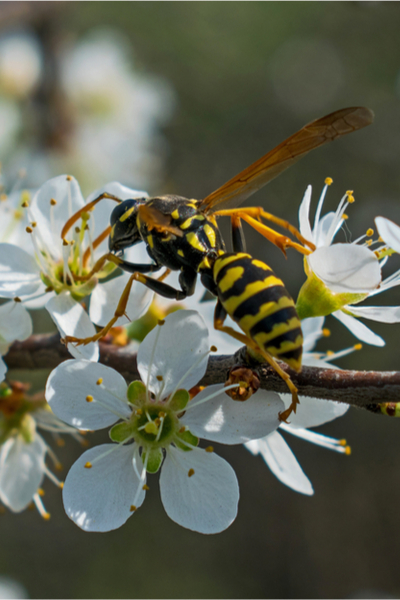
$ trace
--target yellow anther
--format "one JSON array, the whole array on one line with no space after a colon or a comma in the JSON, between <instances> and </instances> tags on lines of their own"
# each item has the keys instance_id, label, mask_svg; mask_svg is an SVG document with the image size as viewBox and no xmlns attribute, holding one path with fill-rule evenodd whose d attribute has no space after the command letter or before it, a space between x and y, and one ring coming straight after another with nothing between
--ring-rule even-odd
<instances>
[{"instance_id":1,"label":"yellow anther","mask_svg":"<svg viewBox=\"0 0 400 600\"><path fill-rule=\"evenodd\" d=\"M158 325L160 326L164 325L165 321L166 320L161 319L158 321Z\"/></svg>"},{"instance_id":2,"label":"yellow anther","mask_svg":"<svg viewBox=\"0 0 400 600\"><path fill-rule=\"evenodd\" d=\"M333 183L333 179L330 177L328 177L326 178L324 183L329 186L330 185Z\"/></svg>"},{"instance_id":3,"label":"yellow anther","mask_svg":"<svg viewBox=\"0 0 400 600\"><path fill-rule=\"evenodd\" d=\"M349 195L353 195L354 191L355 190L347 190L346 193L346 195L351 196Z\"/></svg>"},{"instance_id":4,"label":"yellow anther","mask_svg":"<svg viewBox=\"0 0 400 600\"><path fill-rule=\"evenodd\" d=\"M8 197L7 194L3 193L1 194L0 195L0 201L4 201L7 200Z\"/></svg>"},{"instance_id":5,"label":"yellow anther","mask_svg":"<svg viewBox=\"0 0 400 600\"><path fill-rule=\"evenodd\" d=\"M137 509L138 508L134 505L131 505L130 508L130 512L135 512Z\"/></svg>"},{"instance_id":6,"label":"yellow anther","mask_svg":"<svg viewBox=\"0 0 400 600\"><path fill-rule=\"evenodd\" d=\"M72 181L72 177L73 176L67 175L66 179L68 180L66 181Z\"/></svg>"},{"instance_id":7,"label":"yellow anther","mask_svg":"<svg viewBox=\"0 0 400 600\"><path fill-rule=\"evenodd\" d=\"M350 446L346 446L345 449L345 454L349 456L350 454L351 456L351 448Z\"/></svg>"},{"instance_id":8,"label":"yellow anther","mask_svg":"<svg viewBox=\"0 0 400 600\"><path fill-rule=\"evenodd\" d=\"M154 423L158 426L156 427L160 427L161 423L162 422L160 418L156 418L154 421Z\"/></svg>"},{"instance_id":9,"label":"yellow anther","mask_svg":"<svg viewBox=\"0 0 400 600\"><path fill-rule=\"evenodd\" d=\"M161 418L165 418L166 414L166 413L162 411L159 413L159 417Z\"/></svg>"},{"instance_id":10,"label":"yellow anther","mask_svg":"<svg viewBox=\"0 0 400 600\"><path fill-rule=\"evenodd\" d=\"M26 228L26 232L28 233L32 233L33 231L33 229L31 227L27 226Z\"/></svg>"},{"instance_id":11,"label":"yellow anther","mask_svg":"<svg viewBox=\"0 0 400 600\"><path fill-rule=\"evenodd\" d=\"M184 433L186 431L186 427L184 426L182 426L179 430L178 432L180 433Z\"/></svg>"},{"instance_id":12,"label":"yellow anther","mask_svg":"<svg viewBox=\"0 0 400 600\"><path fill-rule=\"evenodd\" d=\"M101 385L103 382L103 378L99 378L96 382L96 385Z\"/></svg>"},{"instance_id":13,"label":"yellow anther","mask_svg":"<svg viewBox=\"0 0 400 600\"><path fill-rule=\"evenodd\" d=\"M80 233L80 229L77 225L75 228L75 231L78 235Z\"/></svg>"},{"instance_id":14,"label":"yellow anther","mask_svg":"<svg viewBox=\"0 0 400 600\"><path fill-rule=\"evenodd\" d=\"M157 375L156 378L158 381L163 381L163 376L161 375Z\"/></svg>"},{"instance_id":15,"label":"yellow anther","mask_svg":"<svg viewBox=\"0 0 400 600\"><path fill-rule=\"evenodd\" d=\"M51 206L55 206L57 203L57 201L53 198L51 198L50 202Z\"/></svg>"},{"instance_id":16,"label":"yellow anther","mask_svg":"<svg viewBox=\"0 0 400 600\"><path fill-rule=\"evenodd\" d=\"M338 440L339 445L342 446L346 446L347 444L347 440L345 439L340 439L342 440Z\"/></svg>"},{"instance_id":17,"label":"yellow anther","mask_svg":"<svg viewBox=\"0 0 400 600\"><path fill-rule=\"evenodd\" d=\"M195 472L193 468L189 469L188 473L188 477L192 477L193 476Z\"/></svg>"},{"instance_id":18,"label":"yellow anther","mask_svg":"<svg viewBox=\"0 0 400 600\"><path fill-rule=\"evenodd\" d=\"M327 356L332 356L336 353L334 352L330 350L329 349L326 353Z\"/></svg>"},{"instance_id":19,"label":"yellow anther","mask_svg":"<svg viewBox=\"0 0 400 600\"><path fill-rule=\"evenodd\" d=\"M60 482L59 484L59 488L62 489L64 488L64 482Z\"/></svg>"},{"instance_id":20,"label":"yellow anther","mask_svg":"<svg viewBox=\"0 0 400 600\"><path fill-rule=\"evenodd\" d=\"M63 470L63 466L62 463L58 462L57 462L55 466L55 467L57 471L61 471Z\"/></svg>"},{"instance_id":21,"label":"yellow anther","mask_svg":"<svg viewBox=\"0 0 400 600\"><path fill-rule=\"evenodd\" d=\"M353 348L355 349L353 350L361 350L362 348L362 344L360 343L356 344L355 344Z\"/></svg>"},{"instance_id":22,"label":"yellow anther","mask_svg":"<svg viewBox=\"0 0 400 600\"><path fill-rule=\"evenodd\" d=\"M63 246L68 246L69 244L69 242L65 239L63 239Z\"/></svg>"},{"instance_id":23,"label":"yellow anther","mask_svg":"<svg viewBox=\"0 0 400 600\"><path fill-rule=\"evenodd\" d=\"M14 302L22 302L20 298L18 296L14 298Z\"/></svg>"},{"instance_id":24,"label":"yellow anther","mask_svg":"<svg viewBox=\"0 0 400 600\"><path fill-rule=\"evenodd\" d=\"M93 396L89 395L86 396L86 401L89 402L93 402Z\"/></svg>"},{"instance_id":25,"label":"yellow anther","mask_svg":"<svg viewBox=\"0 0 400 600\"><path fill-rule=\"evenodd\" d=\"M41 488L38 488L37 492L40 497L43 497L45 495L45 491Z\"/></svg>"},{"instance_id":26,"label":"yellow anther","mask_svg":"<svg viewBox=\"0 0 400 600\"><path fill-rule=\"evenodd\" d=\"M150 489L148 485L146 484L145 483L142 487L142 488L144 491L148 491Z\"/></svg>"},{"instance_id":27,"label":"yellow anther","mask_svg":"<svg viewBox=\"0 0 400 600\"><path fill-rule=\"evenodd\" d=\"M57 441L57 446L60 447L64 447L65 445L65 440L62 438L58 438Z\"/></svg>"},{"instance_id":28,"label":"yellow anther","mask_svg":"<svg viewBox=\"0 0 400 600\"><path fill-rule=\"evenodd\" d=\"M374 232L375 231L371 228L370 228L366 231L366 235L369 237L373 236Z\"/></svg>"},{"instance_id":29,"label":"yellow anther","mask_svg":"<svg viewBox=\"0 0 400 600\"><path fill-rule=\"evenodd\" d=\"M348 203L354 203L355 201L355 199L353 195L349 195L347 198Z\"/></svg>"},{"instance_id":30,"label":"yellow anther","mask_svg":"<svg viewBox=\"0 0 400 600\"><path fill-rule=\"evenodd\" d=\"M51 517L50 513L46 512L42 514L42 516L44 520L49 520Z\"/></svg>"},{"instance_id":31,"label":"yellow anther","mask_svg":"<svg viewBox=\"0 0 400 600\"><path fill-rule=\"evenodd\" d=\"M343 221L344 220L347 220L348 219L348 215L344 213L342 216Z\"/></svg>"},{"instance_id":32,"label":"yellow anther","mask_svg":"<svg viewBox=\"0 0 400 600\"><path fill-rule=\"evenodd\" d=\"M92 468L92 463L88 462L86 462L86 465L85 463L84 467L90 469L88 468Z\"/></svg>"},{"instance_id":33,"label":"yellow anther","mask_svg":"<svg viewBox=\"0 0 400 600\"><path fill-rule=\"evenodd\" d=\"M25 201L24 201L21 206L24 208L28 208L29 206L29 202Z\"/></svg>"},{"instance_id":34,"label":"yellow anther","mask_svg":"<svg viewBox=\"0 0 400 600\"><path fill-rule=\"evenodd\" d=\"M366 244L367 246L371 246L373 242L371 239L367 239L369 240L366 240Z\"/></svg>"},{"instance_id":35,"label":"yellow anther","mask_svg":"<svg viewBox=\"0 0 400 600\"><path fill-rule=\"evenodd\" d=\"M205 448L205 451L210 453L214 451L214 448L211 446L209 446Z\"/></svg>"},{"instance_id":36,"label":"yellow anther","mask_svg":"<svg viewBox=\"0 0 400 600\"><path fill-rule=\"evenodd\" d=\"M37 222L31 222L32 229L33 228L35 228L37 226Z\"/></svg>"},{"instance_id":37,"label":"yellow anther","mask_svg":"<svg viewBox=\"0 0 400 600\"><path fill-rule=\"evenodd\" d=\"M322 331L322 335L325 337L329 337L331 335L331 331L327 328L323 328Z\"/></svg>"},{"instance_id":38,"label":"yellow anther","mask_svg":"<svg viewBox=\"0 0 400 600\"><path fill-rule=\"evenodd\" d=\"M143 414L143 410L140 408L139 407L136 411L136 415L140 415L139 416Z\"/></svg>"},{"instance_id":39,"label":"yellow anther","mask_svg":"<svg viewBox=\"0 0 400 600\"><path fill-rule=\"evenodd\" d=\"M216 346L212 345L210 349L211 352L217 352L218 350Z\"/></svg>"}]
</instances>

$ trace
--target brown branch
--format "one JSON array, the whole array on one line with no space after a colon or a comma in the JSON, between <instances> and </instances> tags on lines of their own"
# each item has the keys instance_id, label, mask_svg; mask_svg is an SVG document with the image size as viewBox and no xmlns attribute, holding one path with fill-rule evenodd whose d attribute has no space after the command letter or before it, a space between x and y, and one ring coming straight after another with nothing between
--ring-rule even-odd
<instances>
[{"instance_id":1,"label":"brown branch","mask_svg":"<svg viewBox=\"0 0 400 600\"><path fill-rule=\"evenodd\" d=\"M378 404L385 402L400 402L400 372L351 371L347 370L317 368L304 366L298 375L283 365L284 369L291 374L292 380L298 388L300 395L341 402L374 411L378 411ZM4 359L9 369L53 369L63 361L71 358L67 348L60 343L59 334L34 335L22 342L15 342ZM136 362L136 353L133 345L118 347L112 344L100 343L100 362L117 370L128 382L139 378ZM207 385L224 382L229 369L240 361L243 354L243 348L233 356L218 355L210 357L206 374L200 384ZM284 393L288 392L286 385L280 377L267 365L256 365L261 377L261 385L263 389Z\"/></svg>"}]
</instances>

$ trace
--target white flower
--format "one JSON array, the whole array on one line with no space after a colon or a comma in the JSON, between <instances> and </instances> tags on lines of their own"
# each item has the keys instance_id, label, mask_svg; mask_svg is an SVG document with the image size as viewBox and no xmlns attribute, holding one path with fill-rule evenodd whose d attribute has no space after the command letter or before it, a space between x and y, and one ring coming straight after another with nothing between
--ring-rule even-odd
<instances>
[{"instance_id":1,"label":"white flower","mask_svg":"<svg viewBox=\"0 0 400 600\"><path fill-rule=\"evenodd\" d=\"M323 447L343 453L350 454L350 449L344 440L339 440L308 430L309 427L316 427L333 420L345 414L349 408L347 404L300 396L300 405L296 413L292 413L290 417L290 424L281 424L279 429L295 436ZM249 441L245 445L247 449L255 455L260 454L275 476L283 483L298 492L308 495L314 494L312 485L302 469L293 453L279 431L275 431L262 439ZM313 353L311 351L317 339L323 335L323 326L324 318L316 318L306 319L302 324L305 352L303 356L303 364L328 368L337 368L329 364L328 360L332 360L349 353L357 347L334 354ZM283 393L281 397L287 409L291 402L291 396Z\"/></svg>"},{"instance_id":2,"label":"white flower","mask_svg":"<svg viewBox=\"0 0 400 600\"><path fill-rule=\"evenodd\" d=\"M47 181L36 193L30 207L26 208L31 225L26 234L26 244L21 247L7 243L0 244L0 297L22 299L28 308L46 307L62 336L91 337L97 333L92 321L101 326L106 325L117 307L119 297L130 277L126 272L99 287L98 283L115 269L115 265L107 263L104 268L88 281L81 281L76 278L90 271L96 260L106 252L107 238L97 244L96 239L109 225L109 216L114 204L107 199L100 203L93 214L84 213L78 227L69 233L74 243L70 244L62 241L61 232L68 219L85 205L78 183L73 177L63 175ZM136 319L144 313L151 301L152 295L147 288L135 282L129 298L126 313L131 320ZM82 357L92 360L98 360L99 352L97 343L91 343L86 346L76 347L70 343L69 350L74 357ZM122 199L146 195L114 182L106 186L108 191ZM89 315L82 306L81 301L91 293L91 302ZM105 190L101 189L90 195L89 202ZM130 321L123 316L115 325L122 325Z\"/></svg>"},{"instance_id":3,"label":"white flower","mask_svg":"<svg viewBox=\"0 0 400 600\"><path fill-rule=\"evenodd\" d=\"M307 279L299 293L296 306L300 318L332 315L344 325L360 340L372 345L381 346L385 344L383 339L358 320L361 317L377 321L393 323L400 321L400 311L398 307L359 307L358 303L397 284L391 278L381 284L381 268L378 253L371 251L368 244L363 245L359 244L366 236L360 238L352 243L333 243L334 238L345 220L345 211L349 203L354 201L352 192L347 192L340 202L336 213L328 213L321 218L322 205L331 180L327 179L317 207L313 229L310 224L309 213L311 198L311 185L307 189L299 210L300 233L316 245L316 250L304 259Z\"/></svg>"},{"instance_id":4,"label":"white flower","mask_svg":"<svg viewBox=\"0 0 400 600\"><path fill-rule=\"evenodd\" d=\"M135 381L128 387L120 375L108 367L88 361L66 361L53 371L47 382L46 397L54 412L68 423L80 429L95 430L112 426L109 437L118 444L106 444L89 450L74 464L66 478L63 495L66 512L77 525L86 531L108 531L120 527L144 501L147 486L146 472L154 473L161 468L160 485L162 503L169 517L184 527L203 533L217 533L227 528L236 517L239 492L236 476L229 464L210 449L197 448L198 437L227 444L237 444L266 435L279 426L278 414L283 405L277 394L261 391L244 404L230 400L221 384L204 389L190 403L188 390L198 383L205 373L209 344L207 329L200 315L192 311L178 311L168 316L163 324L152 331L141 344L138 353L138 369L145 384Z\"/></svg>"},{"instance_id":5,"label":"white flower","mask_svg":"<svg viewBox=\"0 0 400 600\"><path fill-rule=\"evenodd\" d=\"M66 425L53 415L44 401L27 397L23 386L14 384L10 387L2 383L0 387L0 501L13 512L20 512L27 508L33 501L42 517L48 520L50 516L45 509L41 500L39 490L45 475L59 487L63 486L46 465L45 461L47 453L58 468L60 466L52 450L38 432L38 428L49 431L55 434L64 433L72 433L73 437L78 437L76 432L73 428Z\"/></svg>"},{"instance_id":6,"label":"white flower","mask_svg":"<svg viewBox=\"0 0 400 600\"><path fill-rule=\"evenodd\" d=\"M7 367L2 358L8 351L11 344L16 340L22 341L28 338L32 333L32 322L29 313L20 302L9 301L0 306L0 382L4 380Z\"/></svg>"}]
</instances>

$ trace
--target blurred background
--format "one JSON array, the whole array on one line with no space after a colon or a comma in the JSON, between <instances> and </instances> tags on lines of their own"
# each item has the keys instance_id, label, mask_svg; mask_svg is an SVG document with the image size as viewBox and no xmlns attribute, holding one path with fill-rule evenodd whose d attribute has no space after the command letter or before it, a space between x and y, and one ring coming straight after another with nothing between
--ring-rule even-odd
<instances>
[{"instance_id":1,"label":"blurred background","mask_svg":"<svg viewBox=\"0 0 400 600\"><path fill-rule=\"evenodd\" d=\"M313 186L314 209L327 176L334 178L325 205L333 211L346 190L353 189L356 203L349 208L347 239L356 239L372 226L374 215L383 214L400 224L400 4L396 2L195 2L0 2L0 156L4 190L41 185L49 177L67 172L77 177L85 195L111 180L155 193L174 193L191 198L202 198L311 120L347 106L369 106L376 114L375 124L312 153L250 200L296 224L298 207L308 183ZM45 503L53 518L46 523L34 512L0 514L0 576L16 580L31 598L242 598L395 598L400 596L397 559L400 549L400 438L398 421L351 409L345 417L320 429L323 433L348 440L354 453L348 458L291 438L290 445L316 489L313 497L303 497L280 484L261 461L242 448L217 448L237 471L241 492L238 518L226 532L209 538L180 528L169 520L161 507L156 477L150 479L151 490L141 510L118 531L100 535L81 532L63 513L60 491L46 482ZM398 327L367 323L388 342L385 348L366 347L337 363L344 368L399 370ZM295 297L304 279L301 257L290 252L288 260L251 230L247 230L248 251L272 265ZM357 341L339 324L326 321L333 334L317 347L338 350ZM82 450L71 439L58 453L67 470ZM399 288L376 298L376 304L400 305ZM21 372L11 372L10 378L21 379Z\"/></svg>"}]
</instances>

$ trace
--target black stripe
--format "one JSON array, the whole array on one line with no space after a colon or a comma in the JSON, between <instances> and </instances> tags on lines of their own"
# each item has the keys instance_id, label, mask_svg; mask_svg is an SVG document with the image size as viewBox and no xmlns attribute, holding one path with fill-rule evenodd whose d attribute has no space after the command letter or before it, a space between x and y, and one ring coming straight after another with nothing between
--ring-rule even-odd
<instances>
[{"instance_id":1,"label":"black stripe","mask_svg":"<svg viewBox=\"0 0 400 600\"><path fill-rule=\"evenodd\" d=\"M285 352L281 354L277 357L280 360L286 361L292 359L296 360L294 361L298 361L301 359L302 353L302 346L299 347L299 348Z\"/></svg>"},{"instance_id":2,"label":"black stripe","mask_svg":"<svg viewBox=\"0 0 400 600\"><path fill-rule=\"evenodd\" d=\"M297 338L302 335L302 331L300 327L297 327L293 329L283 333L280 335L263 343L264 347L268 350L268 349L273 348L278 352L282 343L287 342L296 342Z\"/></svg>"},{"instance_id":3,"label":"black stripe","mask_svg":"<svg viewBox=\"0 0 400 600\"><path fill-rule=\"evenodd\" d=\"M268 268L266 270L256 266L257 265L252 264L252 259L249 257L240 257L235 260L224 266L219 272L216 279L217 285L220 282L230 269L240 267L242 267L247 278L247 282L250 283L254 281L261 281L265 279L265 278L274 274L272 270ZM222 258L229 257L229 254L224 254Z\"/></svg>"},{"instance_id":4,"label":"black stripe","mask_svg":"<svg viewBox=\"0 0 400 600\"><path fill-rule=\"evenodd\" d=\"M287 323L290 319L297 318L298 321L297 313L294 306L289 306L266 316L255 324L249 331L250 337L254 337L258 333L263 332L268 334L273 330L274 326L283 323Z\"/></svg>"},{"instance_id":5,"label":"black stripe","mask_svg":"<svg viewBox=\"0 0 400 600\"><path fill-rule=\"evenodd\" d=\"M262 305L269 302L278 302L283 297L292 298L284 286L278 285L273 285L273 286L265 288L257 292L252 296L244 300L235 310L232 316L233 320L239 321L243 316L249 315L253 316L257 315ZM230 294L229 297L233 295L234 294Z\"/></svg>"}]
</instances>

